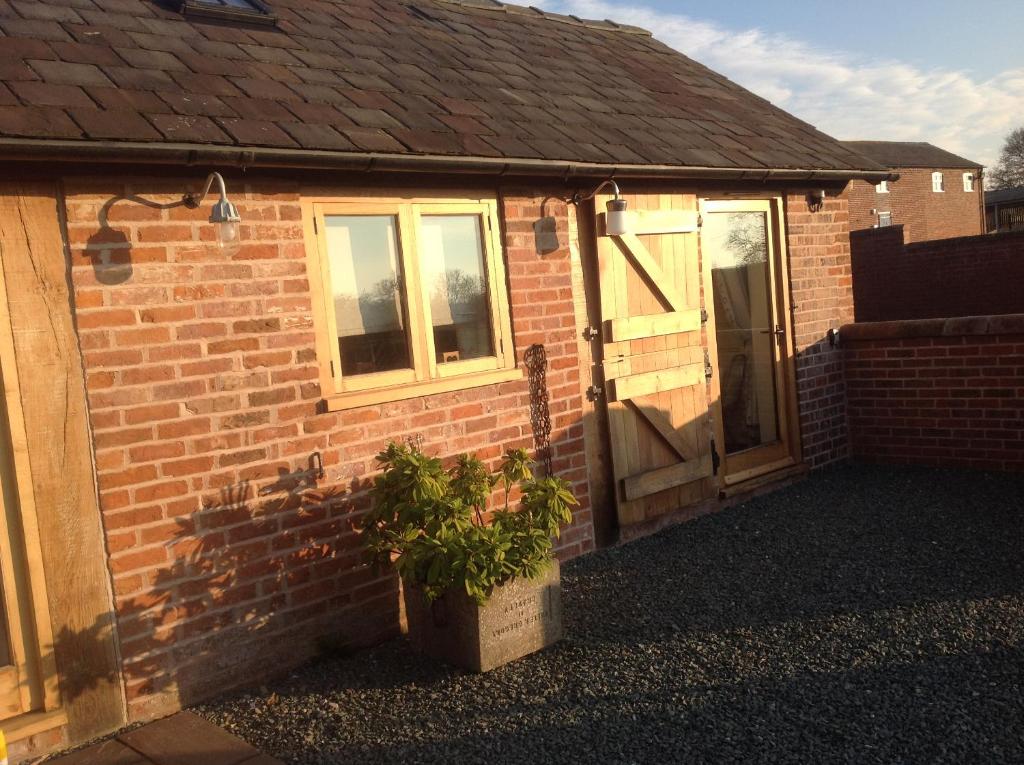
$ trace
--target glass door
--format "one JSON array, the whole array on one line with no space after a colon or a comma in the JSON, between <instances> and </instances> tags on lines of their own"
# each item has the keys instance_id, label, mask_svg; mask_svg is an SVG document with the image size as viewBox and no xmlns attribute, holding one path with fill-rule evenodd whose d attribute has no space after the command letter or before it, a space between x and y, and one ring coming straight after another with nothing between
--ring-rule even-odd
<instances>
[{"instance_id":1,"label":"glass door","mask_svg":"<svg viewBox=\"0 0 1024 765\"><path fill-rule=\"evenodd\" d=\"M781 262L776 231L775 205L769 200L705 201L701 234L701 252L705 274L705 302L709 315L708 350L712 363L712 396L717 398L715 410L716 447L721 459L725 483L734 483L794 462L788 429L789 347Z\"/></svg>"}]
</instances>

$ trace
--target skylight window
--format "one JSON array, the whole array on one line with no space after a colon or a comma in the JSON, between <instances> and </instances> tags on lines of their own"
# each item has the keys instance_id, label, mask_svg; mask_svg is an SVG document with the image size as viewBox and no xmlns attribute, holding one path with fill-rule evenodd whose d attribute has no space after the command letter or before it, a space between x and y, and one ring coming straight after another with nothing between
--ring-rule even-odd
<instances>
[{"instance_id":1,"label":"skylight window","mask_svg":"<svg viewBox=\"0 0 1024 765\"><path fill-rule=\"evenodd\" d=\"M243 21L253 23L274 24L276 20L269 7L261 0L181 0L181 11L185 16L214 18L228 20Z\"/></svg>"}]
</instances>

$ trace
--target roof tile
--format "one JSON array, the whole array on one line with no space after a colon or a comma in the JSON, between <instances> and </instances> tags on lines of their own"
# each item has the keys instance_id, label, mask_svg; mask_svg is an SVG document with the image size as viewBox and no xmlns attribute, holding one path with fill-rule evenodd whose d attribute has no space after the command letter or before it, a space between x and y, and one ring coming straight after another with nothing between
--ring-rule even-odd
<instances>
[{"instance_id":1,"label":"roof tile","mask_svg":"<svg viewBox=\"0 0 1024 765\"><path fill-rule=\"evenodd\" d=\"M92 108L73 108L68 110L68 114L82 129L86 136L95 139L116 139L132 141L148 141L159 140L161 136L137 111L120 111Z\"/></svg>"},{"instance_id":2,"label":"roof tile","mask_svg":"<svg viewBox=\"0 0 1024 765\"><path fill-rule=\"evenodd\" d=\"M29 65L48 83L55 84L86 86L109 86L113 84L103 72L94 65L42 60L28 60Z\"/></svg>"},{"instance_id":3,"label":"roof tile","mask_svg":"<svg viewBox=\"0 0 1024 765\"><path fill-rule=\"evenodd\" d=\"M304 102L305 101L290 101L285 104L286 108L297 118L303 122L335 125L335 127L353 127L354 123L329 104Z\"/></svg>"},{"instance_id":4,"label":"roof tile","mask_svg":"<svg viewBox=\"0 0 1024 765\"><path fill-rule=\"evenodd\" d=\"M108 46L100 44L93 44L69 41L70 42L51 42L50 46L59 58L65 62L96 65L101 66L122 64L123 60ZM33 58L47 58L41 56Z\"/></svg>"},{"instance_id":5,"label":"roof tile","mask_svg":"<svg viewBox=\"0 0 1024 765\"><path fill-rule=\"evenodd\" d=\"M82 17L72 8L38 2L26 2L22 0L12 0L12 5L18 12L22 18L27 19L77 23L82 21Z\"/></svg>"},{"instance_id":6,"label":"roof tile","mask_svg":"<svg viewBox=\"0 0 1024 765\"><path fill-rule=\"evenodd\" d=\"M193 116L162 114L149 115L150 120L163 137L169 141L193 143L231 143L229 136L209 119L201 116Z\"/></svg>"},{"instance_id":7,"label":"roof tile","mask_svg":"<svg viewBox=\"0 0 1024 765\"><path fill-rule=\"evenodd\" d=\"M12 60L0 60L0 81L9 82L28 80L36 80L40 79L39 75L27 66L22 61Z\"/></svg>"},{"instance_id":8,"label":"roof tile","mask_svg":"<svg viewBox=\"0 0 1024 765\"><path fill-rule=\"evenodd\" d=\"M146 113L158 113L167 111L165 105L158 96L151 92L112 87L85 87L86 92L103 108L118 111L134 111Z\"/></svg>"},{"instance_id":9,"label":"roof tile","mask_svg":"<svg viewBox=\"0 0 1024 765\"><path fill-rule=\"evenodd\" d=\"M339 106L338 110L358 126L372 128L402 128L401 123L384 111L377 109L370 109L355 107Z\"/></svg>"},{"instance_id":10,"label":"roof tile","mask_svg":"<svg viewBox=\"0 0 1024 765\"><path fill-rule=\"evenodd\" d=\"M200 94L223 96L241 95L241 91L237 88L224 76L192 73L176 73L170 75L180 88L186 92Z\"/></svg>"},{"instance_id":11,"label":"roof tile","mask_svg":"<svg viewBox=\"0 0 1024 765\"><path fill-rule=\"evenodd\" d=\"M269 121L233 118L217 118L217 123L230 134L233 139L240 144L254 146L291 147L298 147L297 143L293 140L279 127L274 123Z\"/></svg>"},{"instance_id":12,"label":"roof tile","mask_svg":"<svg viewBox=\"0 0 1024 765\"><path fill-rule=\"evenodd\" d=\"M238 116L235 111L218 97L210 95L182 92L180 93L161 93L160 97L178 114L204 116L210 117L217 116Z\"/></svg>"},{"instance_id":13,"label":"roof tile","mask_svg":"<svg viewBox=\"0 0 1024 765\"><path fill-rule=\"evenodd\" d=\"M56 59L57 57L50 43L39 39L11 37L4 37L3 42L0 46L0 61L17 61L27 59Z\"/></svg>"},{"instance_id":14,"label":"roof tile","mask_svg":"<svg viewBox=\"0 0 1024 765\"><path fill-rule=\"evenodd\" d=\"M305 147L326 150L352 151L356 148L355 144L328 125L294 122L281 122L280 126L286 132L300 145Z\"/></svg>"},{"instance_id":15,"label":"roof tile","mask_svg":"<svg viewBox=\"0 0 1024 765\"><path fill-rule=\"evenodd\" d=\"M220 99L230 109L234 111L235 115L246 119L267 120L275 122L285 122L292 121L294 117L284 104L274 100L250 98L242 96L225 96Z\"/></svg>"},{"instance_id":16,"label":"roof tile","mask_svg":"<svg viewBox=\"0 0 1024 765\"><path fill-rule=\"evenodd\" d=\"M94 44L104 44L111 47L117 46L127 47L133 44L131 36L125 31L107 26L99 26L84 24L64 24L63 27L74 40L81 43Z\"/></svg>"},{"instance_id":17,"label":"roof tile","mask_svg":"<svg viewBox=\"0 0 1024 765\"><path fill-rule=\"evenodd\" d=\"M354 127L352 128L344 128L339 131L361 150L373 152L403 152L406 148L400 143L382 130Z\"/></svg>"},{"instance_id":18,"label":"roof tile","mask_svg":"<svg viewBox=\"0 0 1024 765\"><path fill-rule=\"evenodd\" d=\"M61 109L26 106L0 106L0 133L13 136L39 138L81 138L82 132Z\"/></svg>"},{"instance_id":19,"label":"roof tile","mask_svg":"<svg viewBox=\"0 0 1024 765\"><path fill-rule=\"evenodd\" d=\"M108 66L103 68L103 72L120 87L141 89L142 90L159 91L173 87L173 82L166 72L156 69L137 68L130 66Z\"/></svg>"},{"instance_id":20,"label":"roof tile","mask_svg":"<svg viewBox=\"0 0 1024 765\"><path fill-rule=\"evenodd\" d=\"M287 86L272 80L241 77L230 77L230 82L249 97L256 99L265 99L286 101L299 98L297 94Z\"/></svg>"},{"instance_id":21,"label":"roof tile","mask_svg":"<svg viewBox=\"0 0 1024 765\"><path fill-rule=\"evenodd\" d=\"M0 18L0 27L8 36L30 38L45 41L57 41L70 39L63 26L55 21L49 21L15 18Z\"/></svg>"},{"instance_id":22,"label":"roof tile","mask_svg":"<svg viewBox=\"0 0 1024 765\"><path fill-rule=\"evenodd\" d=\"M11 82L11 89L23 102L37 106L76 107L95 108L96 104L80 87L68 85L59 85L36 81Z\"/></svg>"},{"instance_id":23,"label":"roof tile","mask_svg":"<svg viewBox=\"0 0 1024 765\"><path fill-rule=\"evenodd\" d=\"M4 85L0 85L0 106L17 105L18 101L10 89Z\"/></svg>"},{"instance_id":24,"label":"roof tile","mask_svg":"<svg viewBox=\"0 0 1024 765\"><path fill-rule=\"evenodd\" d=\"M188 67L174 54L155 50L143 50L136 48L114 48L119 56L130 66L142 69L159 69L165 71L188 71Z\"/></svg>"}]
</instances>

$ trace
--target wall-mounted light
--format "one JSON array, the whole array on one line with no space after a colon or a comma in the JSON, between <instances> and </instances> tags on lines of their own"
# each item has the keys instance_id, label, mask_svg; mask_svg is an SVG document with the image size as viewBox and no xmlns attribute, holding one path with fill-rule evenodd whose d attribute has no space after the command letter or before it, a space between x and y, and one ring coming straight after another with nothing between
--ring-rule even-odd
<instances>
[{"instance_id":1,"label":"wall-mounted light","mask_svg":"<svg viewBox=\"0 0 1024 765\"><path fill-rule=\"evenodd\" d=\"M823 189L819 189L808 192L807 197L807 204L811 212L818 212L823 208L826 196L826 191Z\"/></svg>"},{"instance_id":2,"label":"wall-mounted light","mask_svg":"<svg viewBox=\"0 0 1024 765\"><path fill-rule=\"evenodd\" d=\"M627 201L620 198L620 190L614 179L608 179L599 184L592 192L586 195L579 193L575 194L571 201L575 204L591 199L605 187L611 185L615 197L606 203L605 233L609 236L621 236L628 233Z\"/></svg>"},{"instance_id":3,"label":"wall-mounted light","mask_svg":"<svg viewBox=\"0 0 1024 765\"><path fill-rule=\"evenodd\" d=\"M182 201L187 208L194 209L199 207L208 195L214 180L218 183L220 198L212 207L209 222L215 225L218 245L222 250L230 252L236 250L239 245L239 225L241 219L236 207L228 200L224 178L217 172L212 172L206 180L205 185L201 194L188 193L183 196Z\"/></svg>"}]
</instances>

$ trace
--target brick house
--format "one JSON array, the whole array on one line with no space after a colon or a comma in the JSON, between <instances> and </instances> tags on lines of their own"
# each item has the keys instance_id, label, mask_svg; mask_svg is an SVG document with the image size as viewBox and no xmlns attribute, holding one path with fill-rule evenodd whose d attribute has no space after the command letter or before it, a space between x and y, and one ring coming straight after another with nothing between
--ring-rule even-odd
<instances>
[{"instance_id":1,"label":"brick house","mask_svg":"<svg viewBox=\"0 0 1024 765\"><path fill-rule=\"evenodd\" d=\"M898 180L873 184L861 181L851 183L848 189L851 231L890 225L903 225L907 243L938 239L971 236L985 233L985 207L981 165L927 143L876 141L843 141L846 147L888 168L898 176Z\"/></svg>"},{"instance_id":2,"label":"brick house","mask_svg":"<svg viewBox=\"0 0 1024 765\"><path fill-rule=\"evenodd\" d=\"M0 262L0 355L5 391L3 486L7 518L2 548L7 642L0 651L0 724L19 752L44 750L155 716L304 661L324 644L359 647L399 633L398 581L363 565L358 530L377 453L389 439L412 439L446 457L471 449L493 463L507 447L529 447L572 483L582 504L557 549L563 560L713 508L745 491L848 456L844 383L829 332L852 319L846 184L884 182L892 173L635 28L477 0L271 0L220 7L194 0L171 7L139 0L52 1L0 7Z\"/></svg>"}]
</instances>

